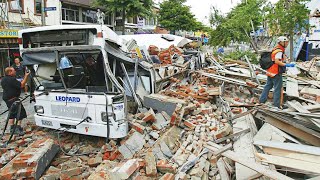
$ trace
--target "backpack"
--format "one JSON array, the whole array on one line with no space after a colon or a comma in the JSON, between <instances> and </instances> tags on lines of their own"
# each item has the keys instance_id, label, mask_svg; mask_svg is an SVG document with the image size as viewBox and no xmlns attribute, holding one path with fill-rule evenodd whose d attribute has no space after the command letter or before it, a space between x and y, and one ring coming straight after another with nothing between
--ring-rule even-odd
<instances>
[{"instance_id":1,"label":"backpack","mask_svg":"<svg viewBox=\"0 0 320 180\"><path fill-rule=\"evenodd\" d=\"M274 63L274 60L273 62L271 56L273 51L278 50L279 50L278 48L276 49L274 49L271 51L262 52L261 55L259 62L262 69L266 70L270 68Z\"/></svg>"}]
</instances>

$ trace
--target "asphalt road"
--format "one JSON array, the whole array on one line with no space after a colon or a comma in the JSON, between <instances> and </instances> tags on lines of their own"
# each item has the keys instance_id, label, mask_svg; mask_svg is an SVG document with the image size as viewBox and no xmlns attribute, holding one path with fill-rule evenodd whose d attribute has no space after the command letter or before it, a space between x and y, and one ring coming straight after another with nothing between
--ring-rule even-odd
<instances>
[{"instance_id":1,"label":"asphalt road","mask_svg":"<svg viewBox=\"0 0 320 180\"><path fill-rule=\"evenodd\" d=\"M35 123L34 118L34 110L33 105L34 107L34 102L30 103L29 98L27 98L23 103L24 106L26 110L27 114L27 118L23 120L22 121L22 126L25 126L27 122L34 123ZM2 134L3 128L4 128L6 119L8 115L8 112L0 116L0 134ZM7 108L5 103L2 99L2 89L0 89L0 113L1 113L8 109ZM24 96L24 93L21 93L21 96ZM6 132L10 132L7 130L9 129L8 127Z\"/></svg>"}]
</instances>

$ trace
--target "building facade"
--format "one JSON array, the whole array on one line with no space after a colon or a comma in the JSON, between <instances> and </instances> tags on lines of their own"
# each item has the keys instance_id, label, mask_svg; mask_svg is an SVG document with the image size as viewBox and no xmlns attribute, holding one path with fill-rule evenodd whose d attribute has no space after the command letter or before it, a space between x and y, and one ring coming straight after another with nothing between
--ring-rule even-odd
<instances>
[{"instance_id":1,"label":"building facade","mask_svg":"<svg viewBox=\"0 0 320 180\"><path fill-rule=\"evenodd\" d=\"M93 0L3 0L0 4L0 76L3 76L4 68L12 64L14 57L19 57L18 42L18 38L17 34L18 30L42 25L42 21L46 25L77 24L97 24L97 8L93 8L92 5ZM133 17L128 17L125 21L126 34L147 33L166 32L162 30L158 31L156 17L145 18ZM121 28L122 21L121 12L110 14L105 13L104 23L120 35L122 33ZM41 8L44 1L45 15L41 16ZM153 9L155 14L160 10L156 5Z\"/></svg>"}]
</instances>

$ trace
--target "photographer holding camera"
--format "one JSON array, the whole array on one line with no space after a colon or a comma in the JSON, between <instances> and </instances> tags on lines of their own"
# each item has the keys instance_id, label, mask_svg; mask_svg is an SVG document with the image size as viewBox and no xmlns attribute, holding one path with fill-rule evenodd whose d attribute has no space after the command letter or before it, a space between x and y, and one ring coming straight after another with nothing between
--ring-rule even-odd
<instances>
[{"instance_id":1,"label":"photographer holding camera","mask_svg":"<svg viewBox=\"0 0 320 180\"><path fill-rule=\"evenodd\" d=\"M26 71L23 78L20 83L16 78L16 72L14 68L12 67L7 67L5 70L5 78L4 76L1 82L1 85L3 89L3 99L5 102L8 108L10 109L13 104L19 99L21 92L21 88L24 88L28 78L29 73L31 72ZM19 116L20 117L17 117L18 107L12 108L12 112L10 113L9 122L10 128L10 132L11 134L14 128L14 121L15 117L18 121L19 119L18 124L16 128L15 129L15 134L24 135L23 128L22 130L21 123L20 119L21 120L27 117L27 116L26 112L21 102L21 110Z\"/></svg>"}]
</instances>

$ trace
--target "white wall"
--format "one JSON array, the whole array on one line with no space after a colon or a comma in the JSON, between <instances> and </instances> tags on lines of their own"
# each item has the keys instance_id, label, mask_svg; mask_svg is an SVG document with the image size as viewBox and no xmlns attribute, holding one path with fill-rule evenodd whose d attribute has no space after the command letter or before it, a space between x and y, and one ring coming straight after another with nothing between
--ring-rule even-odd
<instances>
[{"instance_id":1,"label":"white wall","mask_svg":"<svg viewBox=\"0 0 320 180\"><path fill-rule=\"evenodd\" d=\"M10 23L15 24L21 24L22 26L22 18L29 18L33 23L37 25L41 25L41 15L35 14L34 11L35 11L34 4L34 0L24 0L24 12L23 14L17 13L9 12L9 19ZM55 11L49 11L47 12L46 21L46 25L56 25L61 24L61 17L60 19L61 13L61 4L59 0L47 0L46 7L55 7L58 9Z\"/></svg>"}]
</instances>

